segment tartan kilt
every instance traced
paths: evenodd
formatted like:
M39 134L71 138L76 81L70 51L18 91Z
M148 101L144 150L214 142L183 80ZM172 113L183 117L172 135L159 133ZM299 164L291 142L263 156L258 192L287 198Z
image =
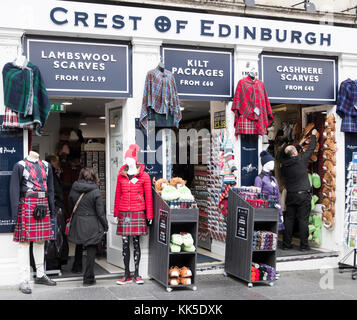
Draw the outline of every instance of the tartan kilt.
M237 129L236 133L241 134L255 134L257 133L256 126L256 122L243 117L244 116L239 116L236 129Z
M126 212L120 211L119 214L118 220L117 235L122 236L133 236L146 235L148 234L147 230L146 219L145 211L130 212Z
M45 198L20 198L20 200L16 223L13 237L13 241L18 242L29 242L36 241L53 240L53 233L50 216L49 210L47 208L47 213L45 217L41 220L36 220L33 216L33 212L37 204L38 205L48 205L47 197Z

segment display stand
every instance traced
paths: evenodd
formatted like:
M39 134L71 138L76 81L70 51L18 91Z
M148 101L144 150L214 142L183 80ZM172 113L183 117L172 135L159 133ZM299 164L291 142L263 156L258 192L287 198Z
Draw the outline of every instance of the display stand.
M227 236L226 242L225 265L225 275L232 275L248 283L248 287L252 287L256 283L263 283L273 286L274 280L251 281L251 271L252 263L265 264L276 269L276 250L257 250L253 249L253 237L254 231L263 230L272 232L277 234L278 230L279 210L272 208L255 208L241 198L236 191L230 189L228 196Z
M168 205L153 189L154 211L154 217L152 226L150 227L149 248L149 269L148 271L149 277L155 280L164 286L169 293L175 288L190 288L197 291L196 280L196 272L197 252L184 252L174 253L170 252L170 238L173 233L190 232L194 240L194 245L197 247L198 220L199 212L198 208L180 209L171 209ZM169 285L169 270L170 266L187 267L192 271L191 285L184 285L180 284L176 286Z

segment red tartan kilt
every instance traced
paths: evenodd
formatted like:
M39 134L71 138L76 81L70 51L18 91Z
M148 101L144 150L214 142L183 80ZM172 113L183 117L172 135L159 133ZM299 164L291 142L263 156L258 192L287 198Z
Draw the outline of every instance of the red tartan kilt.
M122 236L131 236L148 235L147 231L145 211L130 212L126 212L120 211L119 214L118 220L117 235Z
M53 233L50 216L49 210L47 210L47 214L42 220L38 220L34 219L33 214L34 208L39 204L46 205L48 206L47 198L20 198L19 208L17 216L17 221L14 232L13 241L18 242L38 241L51 240L53 239Z

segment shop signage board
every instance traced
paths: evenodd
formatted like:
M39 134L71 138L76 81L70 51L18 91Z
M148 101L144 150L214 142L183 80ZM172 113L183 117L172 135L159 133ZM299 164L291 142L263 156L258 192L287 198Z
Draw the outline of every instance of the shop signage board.
M337 58L331 57L317 57L302 55L277 55L269 53L262 53L260 59L260 71L261 79L264 83L269 99L271 103L288 103L311 104L335 104L337 97Z
M163 61L165 65L165 69L169 70L174 75L178 93L180 98L189 99L220 100L231 100L233 96L233 52L230 50L206 49L202 48L194 49L191 47L169 47L163 46L162 51Z
M237 216L236 227L236 237L239 238L246 240L247 240L248 234L247 236L248 228L248 216L249 210L246 208L241 207L237 207L237 211L236 218Z
M10 194L9 190L12 171L14 164L23 159L24 155L23 150L24 146L23 141L23 130L18 130L14 129L10 130L3 129L0 124L0 193L1 194L0 201L0 233L10 233L14 231L15 221L11 217ZM3 121L3 116L0 116L0 123Z
M214 129L222 129L226 128L226 120L225 111L214 112Z
M240 134L241 140L241 181L241 186L253 186L254 184L255 178L258 174L258 135L252 135L242 134L241 136Z
M167 243L167 236L168 218L168 212L164 210L160 209L159 216L159 226L158 230L159 232L158 237L158 241L166 245Z
M77 39L70 39L42 38L43 37L34 38L30 37L26 39L26 50L29 61L39 67L49 95L70 96L89 96L114 98L119 97L131 97L132 93L131 86L131 49L129 44L110 42L105 42L97 40L86 41Z

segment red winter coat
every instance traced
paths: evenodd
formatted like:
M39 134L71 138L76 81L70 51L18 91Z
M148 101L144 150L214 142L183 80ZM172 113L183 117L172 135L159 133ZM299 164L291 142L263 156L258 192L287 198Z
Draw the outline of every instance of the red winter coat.
M144 170L146 165L137 163L137 168L139 169L139 173L134 176L129 184L129 179L127 175L128 166L126 164L120 168L117 180L117 184L115 197L114 210L114 215L115 217L119 216L119 211L129 212L133 212L142 211L146 210L146 219L153 219L153 207L152 190L150 177ZM139 180L135 183L131 182L135 178Z

